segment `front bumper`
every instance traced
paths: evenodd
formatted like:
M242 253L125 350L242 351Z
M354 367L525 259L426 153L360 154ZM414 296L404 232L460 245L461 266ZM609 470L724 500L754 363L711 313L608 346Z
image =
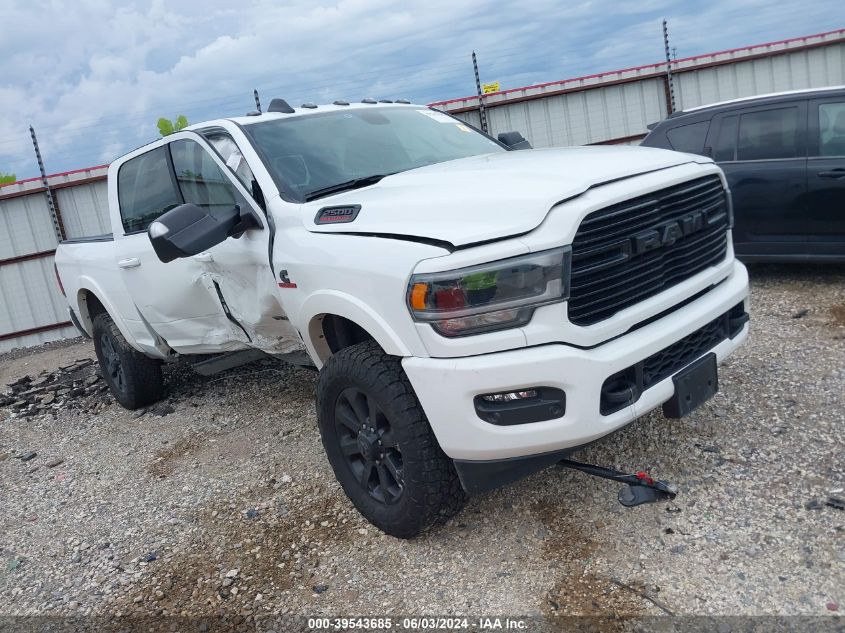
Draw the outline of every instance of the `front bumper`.
M601 388L607 378L670 346L746 299L748 290L748 275L744 266L736 261L730 275L712 290L664 317L592 349L582 349L562 344L551 344L491 354L459 358L404 358L403 365L442 449L454 460L500 460L561 451L589 443L620 428L670 399L675 391L671 375L644 391L635 403L608 415L599 412ZM557 388L566 393L565 415L556 419L512 426L499 426L483 421L476 413L474 397L481 394L523 390L538 386ZM723 340L710 349L720 363L747 338L748 330L747 325L733 338Z

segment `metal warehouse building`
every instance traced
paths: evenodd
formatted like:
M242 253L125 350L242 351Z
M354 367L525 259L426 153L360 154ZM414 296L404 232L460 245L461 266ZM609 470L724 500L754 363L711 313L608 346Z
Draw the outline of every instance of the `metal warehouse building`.
M54 277L53 256L59 239L109 233L105 165L51 176L46 180L57 206L54 218L46 197L47 188L39 178L0 186L0 351L75 335ZM507 90L484 96L489 131L494 135L504 131L520 131L536 147L613 143L635 143L645 135L647 124L664 119L672 109L665 61L660 63ZM671 66L677 110L735 98L780 91L845 84L845 28L836 31L675 60ZM479 126L479 97L473 96L429 104Z
M106 184L107 165L52 175L47 180L59 214L53 218L42 181L39 177L0 187L0 351L39 344L44 342L78 335L69 320L66 304L58 289L53 264L53 255L60 239L110 233Z
M666 62L500 91L483 96L489 132L493 135L506 131L519 131L537 148L557 146L638 142L646 133L648 124L665 118L671 110ZM845 84L845 28L825 33L674 60L671 69L677 110L748 96L783 91ZM472 96L428 104L480 127L479 97Z

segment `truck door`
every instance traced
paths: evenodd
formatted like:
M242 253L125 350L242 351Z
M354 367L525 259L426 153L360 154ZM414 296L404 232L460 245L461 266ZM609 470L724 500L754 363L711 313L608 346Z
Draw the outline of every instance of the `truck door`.
M751 107L715 117L708 139L714 158L725 172L733 197L735 218L734 241L739 253L751 255L756 253L789 252L806 237L806 101L798 101L775 106Z
M811 244L807 251L824 255L845 255L845 97L835 97L810 101L809 118L809 144L807 178L808 184L807 211L807 228Z
M204 351L203 346L228 341L230 326L215 297L209 293L202 280L203 263L192 258L178 259L166 264L161 262L154 252L147 233L148 226L159 216L184 201L176 182L167 145L163 144L125 162L119 169L117 186L122 232L115 226L116 258L114 264L119 268L125 289L143 319L173 349L181 352Z
M297 331L291 325L277 298L277 284L270 266L269 249L271 223L253 196L257 193L251 171L233 141L222 132L217 132L210 137L221 150L229 155L224 159L205 139L194 133L170 142L170 153L177 184L184 201L209 209L212 214L215 208L231 209L233 205L250 208L263 220L264 230L250 230L236 238L230 238L193 258L201 265L201 278L210 295L216 298L229 324L232 344L246 345L274 353L292 352L303 347Z

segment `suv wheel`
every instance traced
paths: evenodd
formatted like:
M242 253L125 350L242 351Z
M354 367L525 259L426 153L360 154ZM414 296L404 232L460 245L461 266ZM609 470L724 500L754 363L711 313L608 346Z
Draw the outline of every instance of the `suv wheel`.
M130 346L108 313L99 313L93 321L93 337L95 350L103 376L111 392L120 405L128 409L136 409L160 400L164 394L163 380L160 362L144 355Z
M402 538L415 537L433 525L444 522L459 512L466 498L451 460L441 450L398 358L387 354L374 342L370 341L345 348L332 356L321 371L317 388L317 409L319 426L324 447L336 477L353 504L372 524L390 535Z

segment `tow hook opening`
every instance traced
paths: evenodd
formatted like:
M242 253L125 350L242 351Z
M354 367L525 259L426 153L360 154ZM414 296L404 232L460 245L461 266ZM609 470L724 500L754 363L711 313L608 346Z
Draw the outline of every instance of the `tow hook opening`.
M619 482L626 485L619 491L618 500L624 507L632 507L648 503L672 500L677 496L677 487L670 483L654 479L644 471L638 471L634 473L626 473L610 468L583 463L564 458L558 462L558 466L580 471L590 475Z

